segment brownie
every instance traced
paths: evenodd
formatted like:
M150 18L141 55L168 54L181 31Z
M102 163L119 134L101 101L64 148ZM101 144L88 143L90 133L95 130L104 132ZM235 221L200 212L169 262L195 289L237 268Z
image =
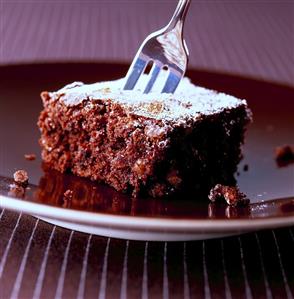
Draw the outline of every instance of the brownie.
M156 91L165 78L159 78L153 92L143 95L142 90L146 84L147 76L145 75L134 91L122 90L125 79L91 84L75 82L55 92L41 92L44 108L40 115L38 123L41 133L40 144L42 148L42 158L48 166L62 172L71 172L79 176L86 177L94 181L107 183L119 191L129 192L135 195L158 197L195 191L201 189L208 190L218 183L226 184L234 180L233 175L242 156L241 149L247 124L251 121L251 114L246 102L235 97L196 86L187 78L183 78L175 94L163 94Z

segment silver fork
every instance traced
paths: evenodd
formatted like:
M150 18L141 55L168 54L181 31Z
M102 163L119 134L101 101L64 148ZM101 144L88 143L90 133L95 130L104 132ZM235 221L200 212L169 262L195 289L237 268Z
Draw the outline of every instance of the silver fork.
M179 0L179 2L173 16L167 26L151 34L144 40L137 53L128 71L126 78L126 83L123 90L132 90L149 62L152 61L153 63L150 73L151 75L143 93L149 93L151 90L162 68L167 66L169 73L161 93L173 93L176 89L186 70L189 53L185 42L183 38L183 27L186 14L191 0Z

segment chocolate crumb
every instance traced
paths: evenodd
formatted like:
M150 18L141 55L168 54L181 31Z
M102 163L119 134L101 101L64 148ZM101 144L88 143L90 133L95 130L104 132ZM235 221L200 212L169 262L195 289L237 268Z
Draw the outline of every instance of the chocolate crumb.
M64 200L69 201L71 201L73 197L73 191L69 189L65 191L63 195L64 195Z
M36 159L36 155L34 154L25 154L24 156L26 160L31 161L32 161Z
M13 175L15 183L16 183L24 187L26 187L28 183L28 178L29 180L27 172L24 170L17 170Z
M218 183L215 187L210 190L210 193L208 197L212 202L214 202L220 199L224 198L228 205L232 206L243 205L241 206L248 205L250 201L246 196L246 195L239 190L238 187L230 186L226 186L219 184Z
M276 147L275 152L275 158L278 166L281 167L287 166L292 163L294 163L294 146L286 145L282 146Z
M16 184L10 184L9 186L9 190L8 195L19 198L23 198L25 195L25 188L20 185Z
M243 170L246 172L247 172L249 168L248 164L246 164L243 166Z

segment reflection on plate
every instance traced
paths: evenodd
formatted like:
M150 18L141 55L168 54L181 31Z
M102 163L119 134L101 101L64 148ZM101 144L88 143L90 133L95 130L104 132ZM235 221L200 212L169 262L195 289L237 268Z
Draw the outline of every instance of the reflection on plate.
M294 166L279 168L274 161L273 151L276 146L293 142L294 123L293 118L294 105L293 101L294 93L291 88L253 80L204 72L190 71L189 75L194 82L247 99L254 114L254 121L249 130L244 151L244 159L240 165L239 174L236 178L241 190L250 197L252 204L248 207L230 207L224 204L209 204L206 196L202 194L187 195L172 199L135 199L125 194L119 193L107 186L98 184L69 174L64 175L52 170L44 168L39 158L35 161L25 161L24 153L39 153L38 139L39 135L36 122L41 106L39 92L43 89L54 90L71 81L78 80L88 82L117 78L126 72L127 66L116 64L109 65L103 64L50 64L46 65L11 66L1 67L0 79L3 84L1 88L1 106L3 101L4 106L0 111L0 117L5 126L1 126L0 130L2 141L0 145L0 203L2 207L39 216L46 221L69 228L95 234L113 237L146 240L179 240L202 239L235 234L254 230L294 224ZM29 172L31 184L25 193L10 188L13 181L9 178L16 169L25 169ZM73 191L73 199L67 200L64 196L64 192L69 189ZM35 80L29 82L23 80L28 75ZM243 169L245 164L249 165L248 172Z
M192 240L226 236L259 229L289 225L294 224L294 197L251 204L247 207L231 207L224 204L210 204L206 201L192 199L178 200L135 199L117 192L110 187L96 184L87 180L69 175L63 175L53 171L46 171L40 182L39 186L30 185L22 192L20 188L16 188L12 179L0 177L0 199L3 207L36 215L45 221L71 229L89 233L120 238L143 240ZM73 191L73 195L70 200L64 196L64 192L69 189Z

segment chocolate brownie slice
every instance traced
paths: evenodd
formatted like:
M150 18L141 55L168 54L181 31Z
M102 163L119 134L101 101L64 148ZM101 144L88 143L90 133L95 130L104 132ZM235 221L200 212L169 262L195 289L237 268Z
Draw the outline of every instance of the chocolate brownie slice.
M155 91L163 79L159 79L153 91L147 95L142 93L147 77L145 76L139 84L136 90L130 91L121 90L125 79L91 84L76 82L68 85L56 92L42 92L41 96L43 101L44 109L41 113L38 122L41 132L40 144L42 148L42 159L51 167L62 172L70 171L74 174L111 185L117 190L131 192L135 195L142 194L157 197L202 189L208 190L217 183L227 183L233 181L233 175L242 156L240 147L243 142L245 129L251 118L246 101L194 85L185 77L174 94L162 94Z

